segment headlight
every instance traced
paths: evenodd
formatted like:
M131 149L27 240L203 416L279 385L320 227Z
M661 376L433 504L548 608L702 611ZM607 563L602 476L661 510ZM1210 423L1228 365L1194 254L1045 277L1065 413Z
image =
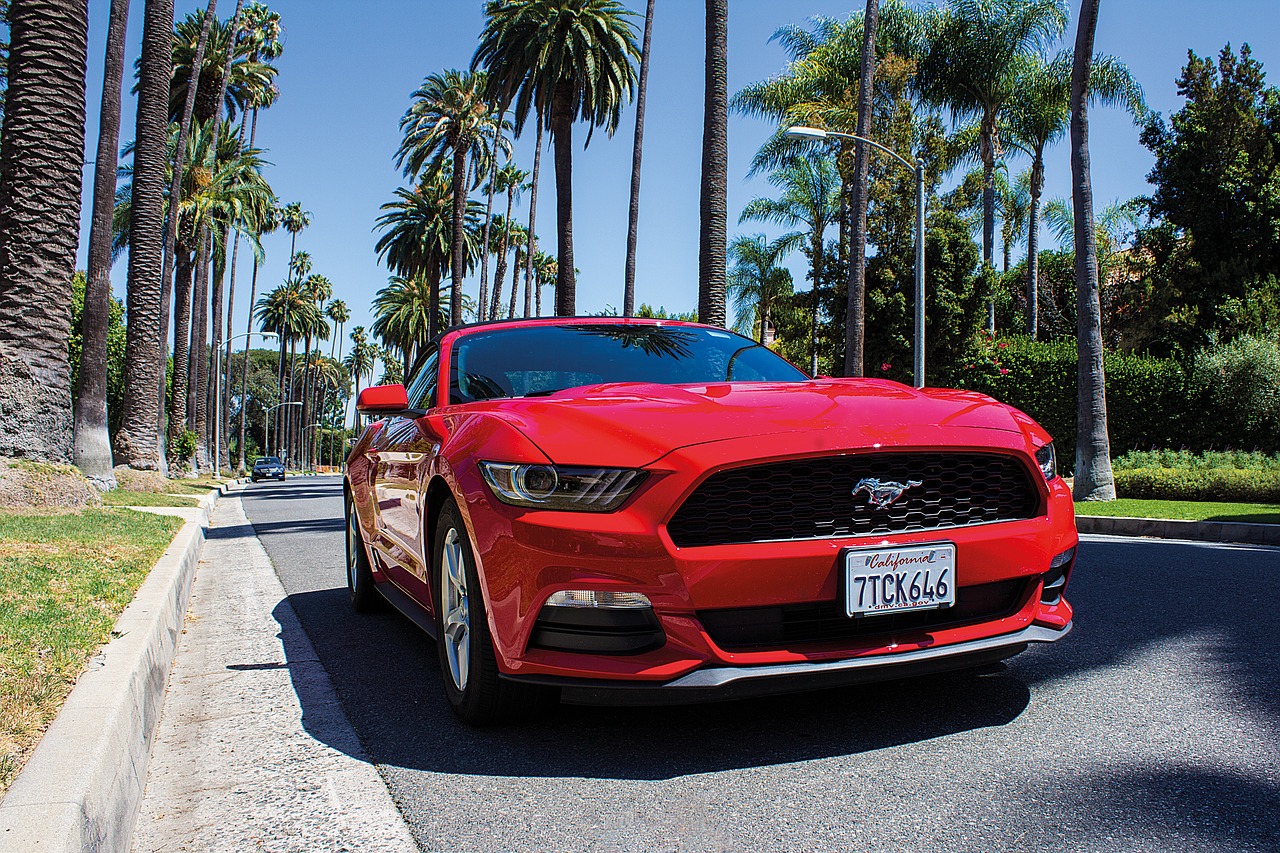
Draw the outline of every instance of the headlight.
M585 468L491 462L480 462L480 468L485 480L499 500L511 505L538 509L601 512L615 510L627 499L647 476L647 472L627 469Z
M1056 456L1053 442L1050 442L1036 451L1035 455L1039 468L1047 481L1051 481L1057 476L1056 461Z

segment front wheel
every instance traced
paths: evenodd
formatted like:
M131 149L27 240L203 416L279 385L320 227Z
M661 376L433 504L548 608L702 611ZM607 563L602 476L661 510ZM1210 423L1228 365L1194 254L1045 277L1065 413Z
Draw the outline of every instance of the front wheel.
M512 683L500 678L486 615L484 600L468 536L456 503L450 500L442 509L437 526L433 549L437 585L436 618L441 673L446 697L455 715L464 723L480 726L509 722L551 705L558 699L558 691L552 688Z
M362 613L375 611L379 608L381 595L376 590L368 555L364 545L354 503L348 494L346 500L346 571L349 596L353 609Z

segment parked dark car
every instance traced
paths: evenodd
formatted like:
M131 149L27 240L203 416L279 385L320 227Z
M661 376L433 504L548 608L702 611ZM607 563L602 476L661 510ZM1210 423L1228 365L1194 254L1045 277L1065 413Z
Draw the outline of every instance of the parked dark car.
M284 482L285 476L285 467L279 458L272 456L258 458L254 464L251 475L251 479L255 483L263 479L277 479Z

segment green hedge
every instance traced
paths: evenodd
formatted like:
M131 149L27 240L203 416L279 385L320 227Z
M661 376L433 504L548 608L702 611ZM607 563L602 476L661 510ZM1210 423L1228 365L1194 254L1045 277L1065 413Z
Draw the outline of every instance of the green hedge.
M1113 457L1135 450L1176 449L1199 451L1229 448L1280 450L1280 343L1267 339L1244 337L1229 344L1198 352L1190 370L1177 360L1125 353L1105 354L1108 426ZM984 337L975 343L970 357L963 364L931 376L931 384L947 384L980 391L1021 409L1038 421L1055 437L1063 469L1074 468L1077 396L1077 357L1074 339L1038 342L1023 338L991 340Z
M1116 491L1119 498L1269 503L1280 502L1280 471L1254 471L1208 468L1198 469L1136 468L1114 471Z

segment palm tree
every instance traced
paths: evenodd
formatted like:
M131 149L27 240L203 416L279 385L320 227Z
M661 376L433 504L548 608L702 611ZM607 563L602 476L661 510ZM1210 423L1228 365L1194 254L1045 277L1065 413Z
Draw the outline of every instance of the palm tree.
M525 316L531 315L533 309L529 289L529 283L534 277L534 259L527 254L531 240L529 231L522 226L512 223L507 242L514 253L514 261L512 268L511 286L512 290L509 309L505 316L514 319L519 291L519 277L521 272L525 271L527 311ZM496 292L493 305L500 307L501 303Z
M84 103L87 54L87 4L73 0L17 1L10 6L10 70L0 153L0 317L0 398L6 402L0 420L0 456L67 462L72 458L72 417L67 349L70 332L70 283L77 249L85 114Z
M734 328L744 335L749 335L753 328L758 328L758 341L763 344L773 310L778 303L793 292L793 283L790 271L777 265L786 250L786 242L781 240L769 243L763 234L737 237L729 247L728 254L736 263L727 276L727 289L738 308Z
M292 387L292 371L287 385L284 379L285 356L290 347L296 352L296 343L312 323L311 315L315 310L315 304L305 291L300 278L296 278L278 286L259 300L257 304L257 316L261 327L264 331L273 332L279 336L280 348L280 369L279 398L281 402L287 402L286 389ZM277 416L275 434L283 438L286 433L287 419ZM289 407L282 406L280 412Z
M491 183L495 185L499 191L505 192L507 199L506 216L502 217L499 226L499 237L496 248L498 259L495 273L491 305L486 312L491 316L496 315L497 306L500 305L500 294L503 276L507 266L507 255L511 241L512 227L519 227L512 222L513 207L517 198L525 188L529 173L519 169L513 164L509 163L495 174ZM487 294L482 293L480 310L485 311L484 298Z
M848 277L846 337L844 375L861 377L864 371L866 267L866 218L869 195L868 178L871 152L868 143L858 142L855 147L854 192L850 214L853 222L850 248ZM871 127L879 0L867 0L864 14L856 135L864 139L871 138Z
M429 285L421 279L391 276L386 287L378 291L371 306L375 317L371 332L383 340L387 347L399 350L405 370L411 375L418 369L423 351L431 338L431 301Z
M930 46L920 65L917 83L924 97L950 109L955 120L979 119L980 135L979 155L984 169L983 202L983 261L994 267L995 169L999 157L998 122L1016 93L1018 85L1017 71L1028 56L1035 55L1062 34L1068 21L1065 0L954 0L935 17ZM988 331L994 331L994 301L988 303Z
M333 299L327 307L326 312L329 319L334 323L338 330L333 339L330 359L341 365L343 354L342 348L344 343L345 323L350 320L350 313L344 301L340 299ZM345 416L346 399L344 397L342 410ZM345 417L340 419L345 425ZM334 355L336 346L336 359Z
M804 231L791 231L778 240L783 252L790 251L807 240L811 258L812 302L811 341L811 373L817 374L818 320L819 316L818 287L824 267L824 236L828 226L837 221L840 204L839 176L831 158L823 152L792 155L784 165L770 174L768 182L782 193L778 199L758 198L747 204L738 222L756 221L771 222L790 228L804 227Z
M627 242L624 278L623 316L632 316L634 312L636 248L638 235L639 202L644 123L652 28L655 1L648 0L645 17L645 24L641 52L638 88L636 99L636 121L633 154Z
M487 157L486 138L500 135L500 120L494 115L486 98L488 87L487 76L482 72L471 73L449 70L441 74L430 74L413 94L414 102L399 123L404 136L397 153L397 164L403 166L405 175L412 178L440 173L447 162L451 166L452 190L451 303L453 307L451 324L461 323L462 286L466 271L464 224L467 205L468 157L472 164L483 163Z
M1013 249L1027 240L1027 230L1030 212L1030 203L1031 169L1024 170L1010 181L1006 170L1002 173L998 172L996 177L997 207L1001 223L1001 242L1003 257L1003 272L1008 273L1011 264ZM980 226L980 219L975 225L975 229Z
M727 164L728 152L727 129L727 39L728 0L706 0L706 48L700 205L699 284L698 314L701 322L716 325L725 325L727 211Z
M485 68L491 77L490 94L497 103L513 104L518 132L531 109L547 123L555 148L559 268L557 284L557 314L576 314L572 229L572 125L577 119L588 122L587 144L595 127L604 127L610 135L617 129L624 101L630 98L636 81L632 62L639 59L635 28L627 19L635 15L615 0L490 0L486 7L486 20L471 68Z
M533 266L535 273L535 289L536 293L535 316L542 316L541 291L543 287L557 284L559 276L559 262L557 258L546 253L536 252L533 257Z
M186 163L186 153L197 91L189 86L184 97L184 104L181 114L175 152L171 159L170 189L169 198L180 198L180 185ZM169 215L165 232L160 323L161 330L167 330L169 323L169 310L173 286L174 256L177 228L177 217ZM210 0L200 28L196 45L191 55L191 67L197 67L202 65L210 27L215 18L216 0ZM164 384L162 378L157 389L159 408L163 414L164 405ZM172 57L170 67L176 71L177 59ZM161 362L165 360L162 332ZM174 428L174 418L170 416L170 433ZM176 38L171 49L176 48Z
M85 299L81 325L82 347L74 419L74 462L84 475L100 489L106 491L116 488L108 425L106 393L107 371L107 336L109 321L111 286L110 278L113 211L116 185L125 37L129 0L112 0L109 15L95 172L93 202Z
M246 354L242 366L240 382L240 397L241 401L238 430L238 451L237 474L243 475L245 467L246 412L244 402L246 396L248 375L250 342L246 339ZM257 282L259 266L266 256L261 252L255 252L254 256L251 277L251 294L248 302L249 312L246 327L248 331L253 329L253 313L256 307L257 293ZM268 214L260 221L255 223L256 227L255 235L260 245L262 236L275 231L279 225L280 208L273 206Z
M361 379L367 374L371 375L376 359L376 348L369 343L363 326L355 326L350 336L353 344L351 352L343 362L354 383L354 395L359 398ZM353 410L353 417L352 430L357 429L359 422L359 410Z
M300 414L299 426L311 423L312 410L310 400L312 388L311 357L312 343L329 339L330 329L323 310L323 303L332 297L333 290L331 281L327 277L320 274L312 274L303 283L304 292L313 304L313 310L308 312L307 325L303 332L305 343L303 361L303 374L301 386L301 397L303 404ZM307 437L305 434L298 437L304 461L310 459Z
M251 20L241 14L240 1L236 13L225 23L212 16L214 3L205 11L197 9L176 25L174 32L174 75L170 91L170 121L177 121L182 114L194 69L198 66L196 98L193 115L196 120L206 122L213 118L224 104L229 118L248 110L274 88L277 69L264 59L275 57L263 55L274 51L278 57L279 37L279 16L262 7ZM209 23L205 49L197 54L201 32L205 30L206 19Z
M168 89L172 73L171 30L173 23L173 0L145 0L142 52L139 62L139 87L129 225L131 236L127 280L127 318L124 408L121 427L115 437L115 460L136 469L163 470L164 462L159 390L164 380L162 341L167 332L167 290L162 272L165 242L164 207Z
M379 258L384 259L391 272L405 278L423 278L428 286L433 308L428 315L436 319L441 301L439 285L445 269L450 268L455 243L453 231L453 184L450 169L438 173L413 190L398 188L396 192L397 200L380 206L384 213L378 217L374 228L384 231L374 246ZM467 201L462 240L464 269L472 267L479 250L479 227L483 209L479 202ZM429 332L433 338L439 328L438 319Z
M297 235L311 225L312 217L312 212L301 209L301 202L292 202L281 208L279 216L280 225L291 234L291 245L289 267L293 267L296 254L296 243Z
M1027 333L1034 338L1037 333L1039 206L1044 183L1044 149L1063 136L1069 126L1072 62L1071 51L1061 51L1050 62L1034 55L1023 58L1018 68L1016 92L1006 118L1008 143L1032 158L1029 186L1027 300ZM1111 56L1096 56L1090 63L1088 93L1092 102L1125 105L1137 120L1147 113L1141 88L1123 63Z
M1077 289L1078 392L1077 437L1073 490L1074 500L1114 500L1116 495L1109 450L1096 240L1093 224L1093 205L1088 138L1088 112L1094 39L1100 0L1082 0L1073 61L1070 101L1071 154L1075 229L1075 274Z

